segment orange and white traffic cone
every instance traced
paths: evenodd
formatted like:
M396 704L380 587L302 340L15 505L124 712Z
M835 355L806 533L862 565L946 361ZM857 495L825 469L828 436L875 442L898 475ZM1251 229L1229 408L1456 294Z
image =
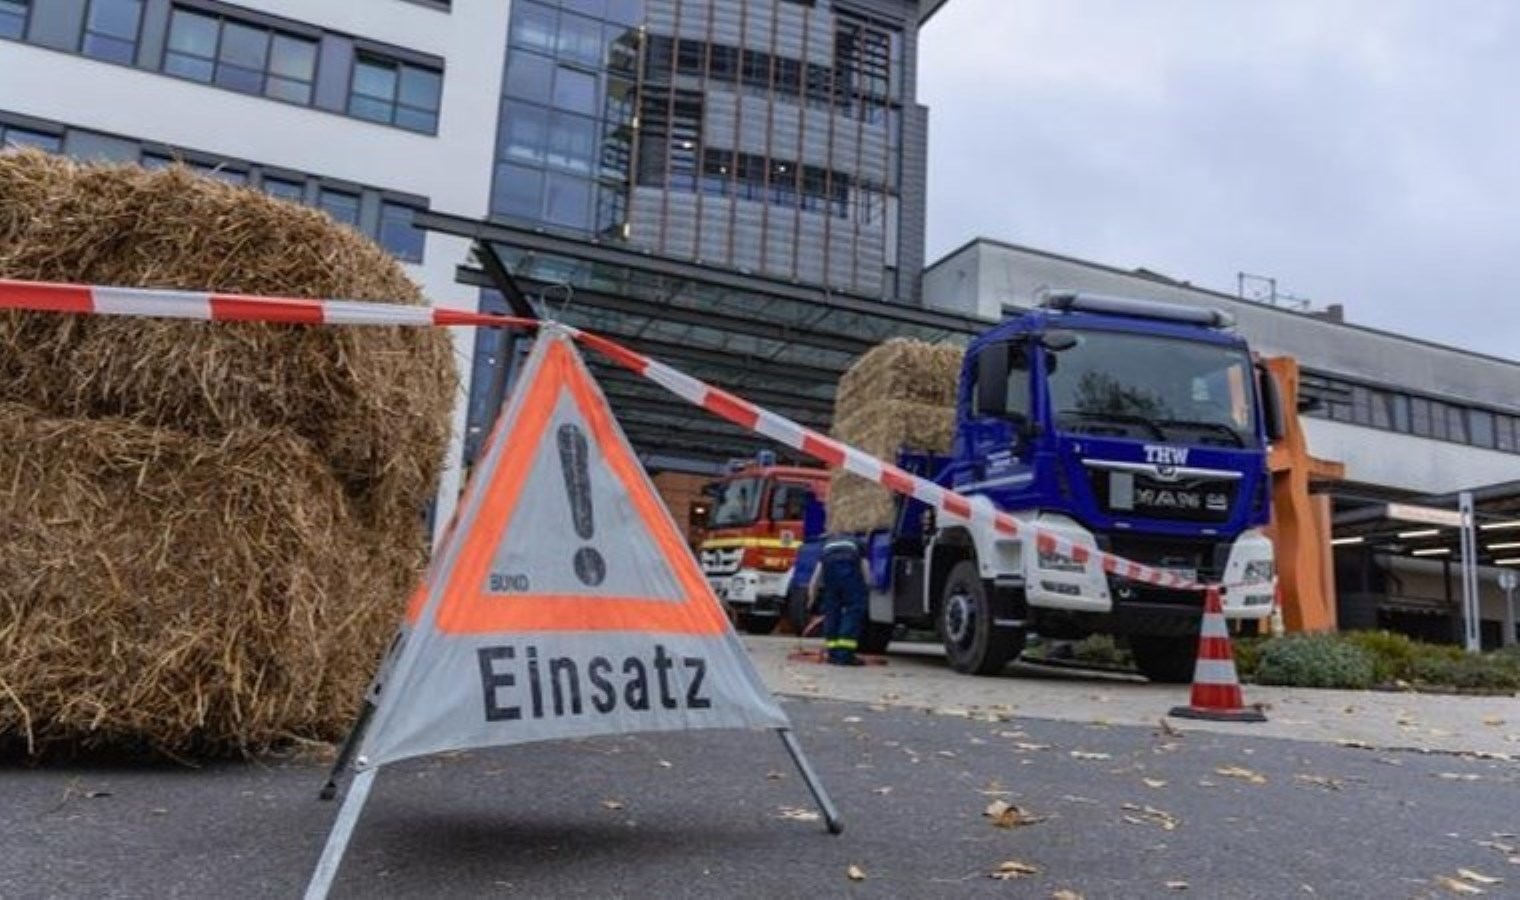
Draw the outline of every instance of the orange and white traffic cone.
M1267 717L1258 709L1245 707L1234 663L1230 640L1218 587L1211 587L1207 589L1205 610L1202 622L1197 662L1189 706L1174 707L1169 714L1176 717L1219 721L1250 722L1265 722Z

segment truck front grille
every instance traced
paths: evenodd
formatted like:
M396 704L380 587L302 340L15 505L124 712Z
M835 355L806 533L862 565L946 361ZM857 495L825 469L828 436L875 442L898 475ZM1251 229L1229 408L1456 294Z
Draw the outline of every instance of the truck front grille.
M1101 508L1114 516L1140 516L1157 519L1204 522L1222 522L1228 520L1235 505L1238 491L1238 481L1210 479L1184 479L1169 481L1153 477L1141 472L1122 472L1093 468L1088 473L1093 492Z
M705 575L712 576L721 576L732 575L739 570L743 555L743 548L731 548L709 549L705 548L700 551L700 564Z

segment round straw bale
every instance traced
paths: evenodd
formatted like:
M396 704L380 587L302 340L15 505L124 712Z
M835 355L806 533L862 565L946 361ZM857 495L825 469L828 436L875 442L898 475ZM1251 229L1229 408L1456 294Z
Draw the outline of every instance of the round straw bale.
M254 752L291 739L333 739L342 735L419 568L419 525L377 535L356 523L340 485L305 441L288 430L244 427L212 440L115 419L57 419L19 404L0 403L0 741L39 757L105 750L200 756Z
M381 327L322 328L9 313L0 316L0 396L66 416L115 416L215 440L245 428L282 427L309 440L369 521L383 522L414 514L432 497L447 441L456 379L448 335L436 330ZM421 304L424 300L397 263L371 241L318 211L195 174L183 166L151 171L134 166L81 164L38 152L0 153L0 277L91 284Z

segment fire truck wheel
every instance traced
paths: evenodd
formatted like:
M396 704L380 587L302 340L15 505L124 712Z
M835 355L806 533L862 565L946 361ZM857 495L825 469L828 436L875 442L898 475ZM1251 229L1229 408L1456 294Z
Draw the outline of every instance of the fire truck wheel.
M738 613L738 624L741 630L748 634L757 635L769 635L774 631L781 617L773 615L760 615L745 613Z
M980 675L995 675L1001 673L1010 659L1021 651L1023 632L996 628L993 624L993 612L988 592L974 560L963 560L952 568L946 580L941 598L938 620L939 630L950 666L958 672Z

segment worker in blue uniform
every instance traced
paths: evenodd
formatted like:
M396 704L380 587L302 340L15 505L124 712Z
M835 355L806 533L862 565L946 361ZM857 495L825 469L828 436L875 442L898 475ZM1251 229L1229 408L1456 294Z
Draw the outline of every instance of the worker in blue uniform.
M824 632L827 662L835 665L858 666L863 664L856 654L866 614L870 576L868 565L856 542L848 537L834 536L826 543L809 585L809 597L815 606L821 603L824 614Z

